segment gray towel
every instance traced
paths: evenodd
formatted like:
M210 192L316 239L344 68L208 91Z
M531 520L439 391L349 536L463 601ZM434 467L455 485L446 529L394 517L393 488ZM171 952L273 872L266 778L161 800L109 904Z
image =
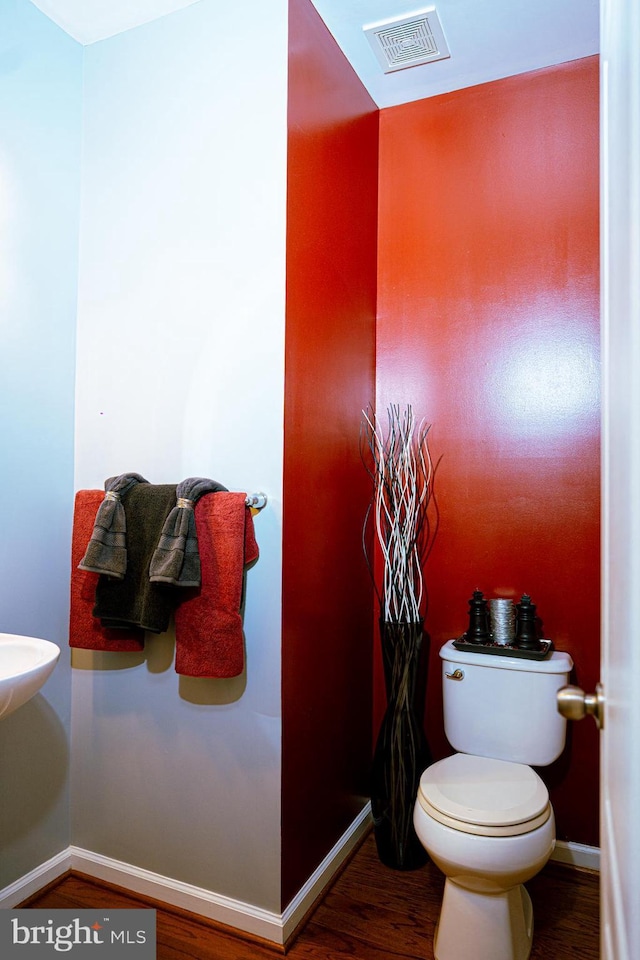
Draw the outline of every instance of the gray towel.
M179 483L176 489L176 503L164 524L160 538L150 563L149 578L152 582L160 582L182 587L199 587L201 579L199 550L194 513L194 505L203 494L215 492L227 492L227 488L216 481L204 478L189 478Z
M121 499L132 487L139 483L149 483L138 473L132 473L112 477L105 481L105 497L98 509L91 538L84 556L78 565L79 569L106 575L120 580L124 578L127 566L126 525L126 518Z
M150 484L133 485L123 498L123 508L126 514L128 553L128 562L125 577L119 580L101 575L96 586L94 616L100 619L103 627L114 629L129 629L133 626L156 633L162 633L168 628L171 615L178 600L179 593L173 586L149 582L149 563L165 521L175 502L175 485L158 485Z

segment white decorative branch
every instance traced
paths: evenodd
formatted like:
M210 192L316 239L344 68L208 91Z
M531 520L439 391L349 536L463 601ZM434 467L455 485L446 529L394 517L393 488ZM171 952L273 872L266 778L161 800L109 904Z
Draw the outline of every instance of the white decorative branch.
M361 427L361 455L373 481L373 494L363 528L363 546L380 605L381 616L384 620L398 622L416 622L422 615L426 601L422 569L432 541L427 512L432 497L434 471L428 444L429 425L423 419L417 426L411 405L401 414L399 404L387 408L388 428L385 438L377 415L372 411L364 411ZM374 576L373 559L367 553L367 531L371 522L383 559L382 584L380 588Z

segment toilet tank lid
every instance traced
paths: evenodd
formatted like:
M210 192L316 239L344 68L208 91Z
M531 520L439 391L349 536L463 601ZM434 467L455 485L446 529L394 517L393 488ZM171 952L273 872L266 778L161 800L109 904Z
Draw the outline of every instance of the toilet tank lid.
M573 666L572 658L567 652L554 650L545 660L533 660L509 656L500 654L495 656L466 650L460 650L453 646L454 640L450 640L441 647L439 654L441 658L450 662L470 665L538 673L559 674L569 673Z

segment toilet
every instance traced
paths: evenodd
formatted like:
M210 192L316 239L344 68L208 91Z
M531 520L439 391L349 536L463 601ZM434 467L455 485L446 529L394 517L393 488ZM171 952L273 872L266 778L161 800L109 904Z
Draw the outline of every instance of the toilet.
M565 745L566 721L556 710L556 692L567 683L573 663L568 653L553 651L542 660L458 650L451 640L441 648L444 726L448 741L457 753L428 767L421 776L414 812L414 827L423 846L446 877L443 899L434 941L435 960L528 960L534 926L531 902L523 884L537 874L547 862L555 846L555 822L547 788L532 766L546 766L559 757Z

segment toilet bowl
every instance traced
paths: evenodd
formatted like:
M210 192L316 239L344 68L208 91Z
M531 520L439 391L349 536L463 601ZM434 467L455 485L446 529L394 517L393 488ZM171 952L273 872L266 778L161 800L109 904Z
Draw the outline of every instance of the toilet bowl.
M522 884L533 877L546 863L555 846L555 823L546 788L536 773L525 765L456 754L427 769L422 775L414 815L415 832L434 862L446 876L445 890L434 946L435 960L526 960L531 950L533 922L530 900Z
M419 840L446 878L441 910L434 940L435 960L528 960L533 937L533 913L530 898L523 884L537 874L547 862L555 847L555 821L546 785L529 763L550 764L563 749L565 731L562 718L555 716L555 692L565 681L572 664L569 655L553 653L547 662L530 664L514 658L461 654L448 643L442 648L445 731L452 746L459 751L427 768L422 774L414 810L414 825ZM521 703L529 719L534 711L537 724L522 726Z

